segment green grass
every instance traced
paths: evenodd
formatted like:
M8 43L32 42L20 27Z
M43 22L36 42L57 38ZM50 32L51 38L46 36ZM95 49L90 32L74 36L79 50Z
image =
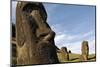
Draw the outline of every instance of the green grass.
M69 54L69 61L64 60L60 59L61 57L62 56L58 53L56 54L60 57L58 57L60 60L59 59L60 63L68 63L77 62L81 62L80 58L80 54L75 54L73 53ZM96 56L95 54L91 54L88 56L88 60L86 60L90 62L91 61L95 61L96 59L95 55ZM16 58L14 56L12 59L12 64L16 64Z
M69 61L64 60L60 59L59 61L62 63L69 62L67 63L74 62L81 62L80 58L80 54L76 54L73 53L69 54ZM95 61L96 59L95 54L91 54L88 56L88 60L86 61ZM59 53L58 55L57 53L59 59L60 58L61 58Z
M88 59L89 57L89 61L96 61L96 55L94 54L90 54L92 55L89 55Z

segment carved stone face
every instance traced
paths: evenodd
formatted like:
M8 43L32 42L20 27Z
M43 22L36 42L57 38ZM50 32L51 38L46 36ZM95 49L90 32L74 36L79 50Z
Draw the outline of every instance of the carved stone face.
M41 36L43 34L47 35L51 31L51 29L48 24L46 23L47 15L43 6L41 3L37 3L37 4L34 3L27 3L27 4L25 4L25 6L22 8L23 13L27 14L29 16L34 19L37 26L36 33L37 34L37 37ZM41 4L39 5L39 4ZM43 35L43 36L45 36ZM38 5L37 4L38 4ZM40 7L41 6L41 7Z
M21 3L17 5L16 18L16 28L17 32L16 30L17 36L16 34L18 49L18 56L17 63L20 64L35 64L50 63L54 63L58 62L58 61L55 48L54 39L55 33L54 33L46 22L47 15L46 14L45 9L44 9L42 4L40 3L35 3L25 2L21 2Z

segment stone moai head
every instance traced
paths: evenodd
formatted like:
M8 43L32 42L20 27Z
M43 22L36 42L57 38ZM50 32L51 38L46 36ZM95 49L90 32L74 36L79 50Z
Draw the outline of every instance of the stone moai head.
M88 55L89 54L89 50L88 41L83 41L82 43L82 47L81 51L82 49L82 54L84 54Z
M26 2L22 1L17 3L16 12L16 34L17 50L17 64L19 65L34 64L45 64L54 63L58 63L58 59L56 53L55 44L54 42L55 32L52 31L50 27L47 23L46 21L47 19L47 14L44 7L42 3L32 2Z
M66 47L62 47L61 50L61 54L63 62L64 61L68 61L69 59L69 54Z
M61 47L61 52L66 53L67 53L67 48L65 47Z
M88 60L89 50L88 41L84 41L83 40L81 49L82 55L82 60L85 61L83 60Z

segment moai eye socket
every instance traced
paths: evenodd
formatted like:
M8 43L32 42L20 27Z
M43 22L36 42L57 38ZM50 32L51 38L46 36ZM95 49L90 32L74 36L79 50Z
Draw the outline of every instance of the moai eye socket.
M27 5L23 7L23 11L24 11L28 13L30 13L32 11L33 7L31 4L27 4Z
M23 11L29 13L33 12L31 11L34 10L39 10L35 7L37 7L37 5L29 3L27 4L23 7Z

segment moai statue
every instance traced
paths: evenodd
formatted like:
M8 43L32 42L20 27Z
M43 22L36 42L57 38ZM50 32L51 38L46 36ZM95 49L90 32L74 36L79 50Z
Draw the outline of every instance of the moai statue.
M82 50L81 61L87 61L88 60L89 50L88 41L83 41L82 43L81 52Z
M47 19L47 14L44 7L42 3L32 2L22 2L22 1L17 3L16 12L16 33L17 49L17 65L21 65L34 64L43 64L58 63L58 60L56 52L55 44L54 42L55 32L51 30L50 26L48 25L46 21Z
M61 57L63 61L66 61L67 60L68 62L69 58L69 54L66 47L62 47L61 50Z

